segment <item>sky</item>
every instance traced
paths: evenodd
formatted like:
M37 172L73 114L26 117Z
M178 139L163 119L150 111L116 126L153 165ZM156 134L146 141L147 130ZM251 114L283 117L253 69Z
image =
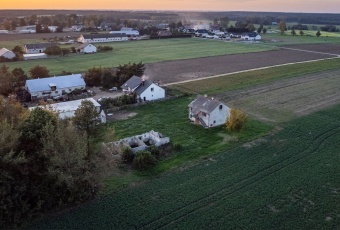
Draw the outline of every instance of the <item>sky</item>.
M1 9L76 9L113 10L177 10L186 11L190 10L197 11L253 11L276 12L303 12L326 13L340 13L340 0L286 0L282 1L268 0L84 0L80 1L68 0L0 0Z

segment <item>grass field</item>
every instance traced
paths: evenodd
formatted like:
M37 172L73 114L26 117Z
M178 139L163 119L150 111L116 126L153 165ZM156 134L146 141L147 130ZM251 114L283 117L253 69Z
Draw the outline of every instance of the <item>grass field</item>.
M340 69L340 60L338 57L337 59L327 60L308 63L304 63L284 66L271 68L260 70L252 71L238 74L234 74L213 78L200 80L184 83L182 83L170 86L170 88L180 90L184 92L200 94L214 94L224 92L229 90L233 90L248 87L246 86L258 85L275 80L282 79L291 78L307 74L316 73L331 70Z
M30 61L6 63L11 69L18 67L22 68L26 73L32 67L38 65L46 66L51 75L60 73L63 71L68 71L74 73L84 72L95 66L110 67L115 67L121 64L137 62L150 63L164 61L194 58L229 54L256 52L275 49L275 47L266 47L255 44L251 45L247 44L231 43L221 41L202 39L187 38L183 39L170 39L150 40L131 42L123 42L105 43L99 45L105 45L112 46L114 50L111 52L91 54L92 55L71 55L68 57L60 57Z
M44 229L157 229L161 228L166 229L281 229L335 229L340 223L339 191L340 177L340 158L339 154L340 142L340 123L338 117L340 106L313 114L293 121L276 134L249 145L245 145L225 152L203 161L199 164L176 171L112 195L62 214L42 221L30 227Z

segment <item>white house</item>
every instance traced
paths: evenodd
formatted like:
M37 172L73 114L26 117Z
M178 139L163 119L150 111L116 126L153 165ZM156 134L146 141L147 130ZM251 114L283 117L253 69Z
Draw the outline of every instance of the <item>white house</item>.
M136 93L137 95L137 100L140 101L150 101L160 99L165 97L165 90L156 84L148 80L143 80L145 79L136 76L132 76L128 81L124 83L121 87L125 93L131 94L132 93Z
M260 35L255 32L251 33L245 33L241 35L241 39L243 40L256 41L260 40L262 39L261 35Z
M24 46L24 50L26 54L45 53L43 52L45 51L47 47L54 46L57 44L53 43L38 43L36 44L27 44Z
M56 77L42 78L38 79L26 80L25 89L26 87L27 92L31 94L31 99L34 100L42 98L52 98L59 97L74 90L78 89L83 90L86 86L85 82L81 74L74 74L72 75L60 76Z
M196 124L202 125L203 127L207 128L221 125L225 124L226 120L230 115L230 108L223 103L215 99L201 96L198 96L196 99L189 104L189 119Z
M92 98L85 98L87 99L83 99L77 100L64 102L46 105L47 106L39 106L39 107L56 112L57 113L58 113L60 119L64 119L71 118L75 116L75 112L81 105L82 101L87 100L91 102L92 102L95 107L97 112L99 113L100 119L102 123L106 123L106 117L105 113L101 110L101 105L96 101ZM31 110L35 109L37 107L30 107L32 108L28 108Z
M77 40L78 42L83 43L92 43L107 42L124 41L128 41L128 38L126 34L119 33L117 34L85 34L80 36Z
M85 43L81 45L76 48L76 50L80 53L88 54L91 53L96 53L97 51L97 50L96 46L93 45L89 43Z
M16 27L16 32L23 34L28 33L36 33L36 25L28 25L26 26Z
M0 34L9 34L9 31L7 30L0 30Z
M13 54L15 53L5 48L1 48L3 49L0 49L0 57L6 58L8 59L12 59L17 55Z

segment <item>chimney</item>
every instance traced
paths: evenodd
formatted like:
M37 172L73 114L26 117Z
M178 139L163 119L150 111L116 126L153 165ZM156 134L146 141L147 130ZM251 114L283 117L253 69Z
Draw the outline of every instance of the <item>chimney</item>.
M142 86L144 86L145 81L146 80L142 79Z

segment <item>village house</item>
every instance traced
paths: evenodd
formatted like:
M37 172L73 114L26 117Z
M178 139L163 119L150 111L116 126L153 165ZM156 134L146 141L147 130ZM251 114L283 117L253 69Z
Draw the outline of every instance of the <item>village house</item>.
M133 28L124 27L119 31L111 31L110 34L126 34L128 36L139 36L140 34L138 30L134 30Z
M16 29L15 29L17 33L23 34L30 33L36 33L36 25L28 25L24 26L16 27Z
M119 33L117 34L85 34L80 36L77 40L78 42L83 43L92 43L107 42L124 41L128 41L128 38L126 34Z
M76 48L77 52L85 54L94 53L98 52L97 51L97 50L96 46L93 45L89 43L85 43L81 45Z
M58 113L59 118L62 119L72 118L75 116L75 112L81 105L82 101L87 100L93 103L99 116L100 120L102 123L106 123L106 117L105 113L101 109L101 105L96 101L92 98L85 98L87 99L82 99L78 100L63 102L52 104L41 106L38 107L42 108ZM30 110L32 110L36 108L37 107L31 107Z
M0 57L8 59L14 59L12 58L16 57L15 53L5 48L1 48L3 49L0 49Z
M24 50L26 54L27 54L44 53L46 49L46 48L57 45L54 43L39 43L37 44L28 44L24 45Z
M26 82L25 87L28 93L30 93L32 101L43 98L58 98L65 94L70 93L74 90L78 89L81 90L85 90L86 84L81 74L75 74L71 75L53 77L36 79L28 80Z
M136 93L138 102L139 101L150 101L160 99L165 97L165 90L158 85L148 80L146 80L140 77L134 76L124 83L121 87L123 90L123 92L129 94Z
M253 33L245 33L241 35L241 39L243 40L252 41L258 41L262 39L261 35L260 35L255 32L251 32Z
M196 124L202 125L205 129L206 128L222 125L225 124L225 123L227 119L230 115L230 108L223 103L213 98L204 97L199 95L196 99L189 104L189 119Z

